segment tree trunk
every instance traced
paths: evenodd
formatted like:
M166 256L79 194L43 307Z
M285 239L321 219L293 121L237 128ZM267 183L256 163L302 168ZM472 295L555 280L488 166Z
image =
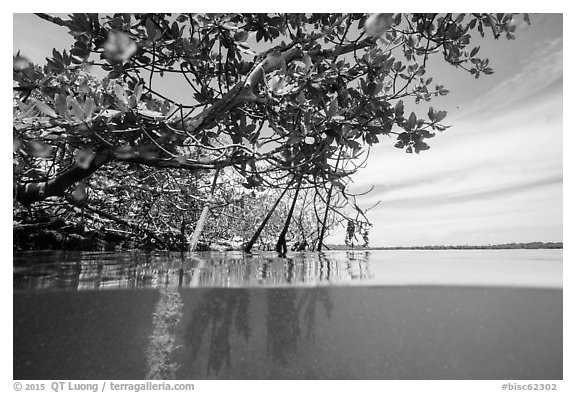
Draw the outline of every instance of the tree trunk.
M48 181L31 183L19 184L16 185L15 196L18 201L26 205L30 205L31 203L43 200L48 197L55 196L63 196L66 189L75 183L89 176L111 160L113 155L111 151L107 149L96 153L90 160L87 167L81 167L76 164L65 170Z
M318 246L317 251L321 251L322 250L323 242L327 224L326 226L329 211L330 207L330 203L333 190L333 184L331 184L328 194L326 203L326 207L324 216L322 224L321 232L318 241ZM342 152L342 148L340 150L337 161L336 160L335 170L336 172L341 156Z
M319 237L317 251L321 251L322 247L326 229L326 224L328 216L331 197L333 189L333 185L331 185L331 186L328 193L325 212L323 219L320 236Z
M285 255L287 251L286 241L285 237L287 233L295 207L300 189L302 181L300 177L292 203L292 204L287 217L283 228L278 238L276 246L276 251L282 255Z
M218 177L220 170L217 170L214 176L209 197L202 211L199 219L197 223L194 231L190 238L189 243L189 249L191 252L195 250L201 234L213 200Z
M181 250L182 252L186 251L186 237L185 232L186 226L186 222L185 218L183 218L181 224L180 232L181 242Z
M257 240L261 233L263 229L271 217L276 208L281 200L284 196L293 182L295 178L295 176L288 184L267 214L248 243L244 247L244 252L250 252L254 244Z

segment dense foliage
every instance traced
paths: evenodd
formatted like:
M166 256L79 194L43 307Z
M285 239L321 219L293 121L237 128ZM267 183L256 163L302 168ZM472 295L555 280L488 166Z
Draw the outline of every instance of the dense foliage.
M393 137L395 146L413 154L429 149L428 140L448 127L442 123L447 113L427 106L421 115L406 109L405 101L426 102L449 91L426 72L428 59L434 55L476 77L494 72L473 42L484 35L513 38L517 16L506 14L71 14L68 19L38 13L38 17L67 29L75 40L71 50L55 50L44 66L33 65L19 52L14 58L14 185L16 225L23 230L22 248L39 240L27 238L30 226L52 233L60 247L70 247L67 238L81 235L79 248L95 246L84 242L87 230L100 241L114 235L128 247L154 247L174 249L196 248L195 225L200 234L207 221L201 241L245 244L260 223L264 238L278 238L276 249L286 250L286 239L299 242L299 248L321 248L327 231L342 223L347 229L347 244L367 244L370 223L348 188L353 174L366 162L372 145ZM184 103L159 92L166 76L179 77L190 101ZM96 78L95 68L106 76Z

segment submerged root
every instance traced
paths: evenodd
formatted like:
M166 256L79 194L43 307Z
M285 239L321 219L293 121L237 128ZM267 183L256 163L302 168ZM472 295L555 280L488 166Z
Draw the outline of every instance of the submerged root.
M164 288L160 290L160 297L153 316L154 331L150 337L150 342L146 354L148 366L148 372L145 379L163 380L166 379L175 379L175 375L179 365L172 360L173 352L177 349L176 340L176 328L182 317L182 308L183 304L180 294L177 289Z

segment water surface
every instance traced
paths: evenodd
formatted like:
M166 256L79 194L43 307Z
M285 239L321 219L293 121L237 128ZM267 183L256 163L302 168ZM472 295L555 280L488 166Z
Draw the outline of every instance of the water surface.
M421 285L494 286L562 288L562 250L489 250L405 251L395 250L391 251L338 251L318 253L305 252L289 254L287 258L278 258L276 253L266 252L251 254L240 252L209 252L189 254L173 252L57 252L51 251L18 253L14 255L14 289L21 290L50 289L57 288L82 290L90 289L182 287L228 287L346 285L376 286Z
M124 253L22 253L14 256L14 379L23 379L353 379L562 379L562 250L510 250L452 251L397 251L296 253L283 260L272 254L212 253L196 254L128 252Z

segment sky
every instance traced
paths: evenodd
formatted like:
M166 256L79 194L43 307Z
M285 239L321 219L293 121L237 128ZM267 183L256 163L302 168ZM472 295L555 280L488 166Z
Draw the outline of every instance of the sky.
M464 244L490 244L539 241L562 241L563 134L562 130L563 42L563 20L561 14L531 14L532 26L520 25L516 40L486 38L479 42L482 56L489 58L495 74L477 79L438 60L429 62L427 74L450 90L450 94L428 103L410 104L410 108L425 117L429 106L449 112L443 123L453 126L430 140L431 150L411 155L393 147L395 140L384 136L372 150L367 167L359 172L354 179L353 190L363 191L373 186L372 192L357 200L365 207L380 202L368 215L373 224L370 235L372 246L406 246ZM14 14L14 54L18 51L36 63L43 63L53 48L68 49L73 40L64 30L29 14ZM179 88L181 81L164 79L159 90L187 103L187 91ZM328 239L328 243L342 243L344 234L338 231Z

